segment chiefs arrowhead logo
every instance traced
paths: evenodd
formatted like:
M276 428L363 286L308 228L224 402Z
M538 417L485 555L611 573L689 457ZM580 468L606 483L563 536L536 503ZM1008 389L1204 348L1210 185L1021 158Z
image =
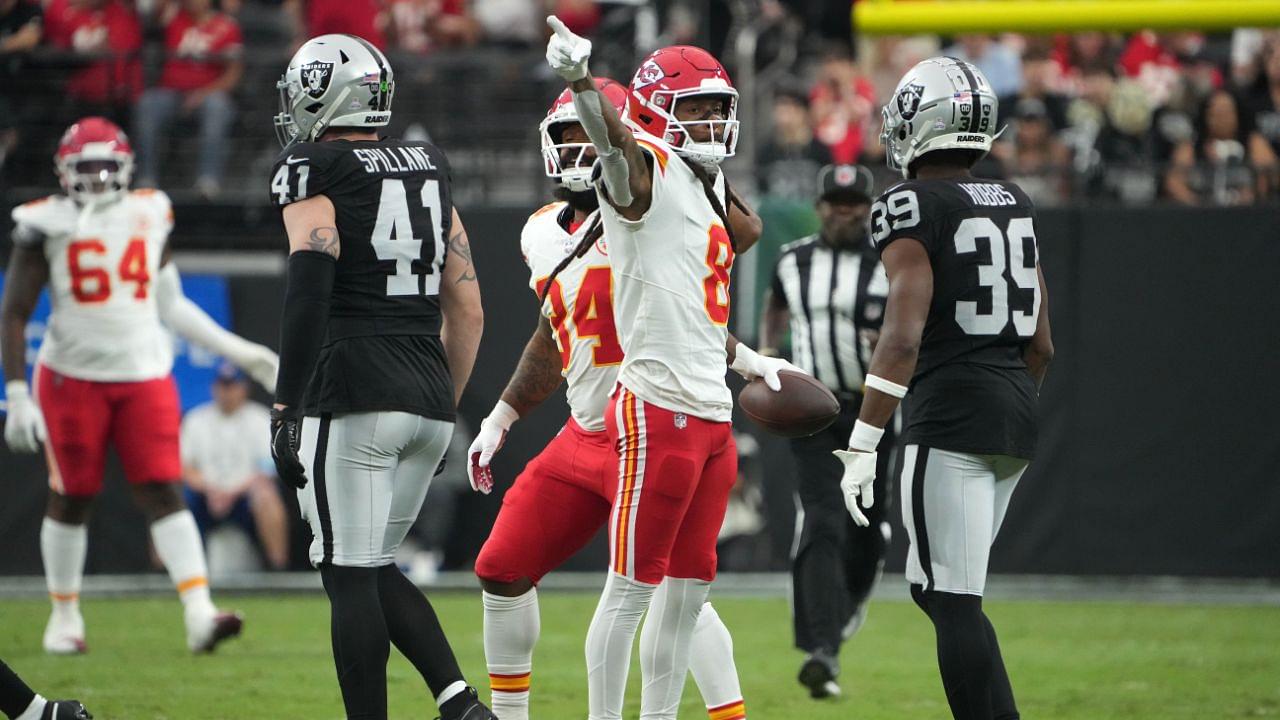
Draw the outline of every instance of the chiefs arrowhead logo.
M633 89L637 90L654 84L665 78L665 73L659 64L654 59L647 59L637 72L633 81Z

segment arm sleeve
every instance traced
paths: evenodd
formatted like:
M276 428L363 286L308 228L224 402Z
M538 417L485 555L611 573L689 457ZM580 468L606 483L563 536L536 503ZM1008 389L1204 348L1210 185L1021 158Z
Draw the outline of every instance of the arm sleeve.
M175 266L170 263L159 270L156 286L156 302L161 319L171 330L191 342L201 346L238 364L244 364L246 357L255 348L254 344L224 329L182 292L180 276Z
M290 408L300 408L305 390L313 374L326 333L332 289L336 272L336 260L331 256L317 251L298 251L289 256L287 271L287 282L281 328L280 363L275 402Z

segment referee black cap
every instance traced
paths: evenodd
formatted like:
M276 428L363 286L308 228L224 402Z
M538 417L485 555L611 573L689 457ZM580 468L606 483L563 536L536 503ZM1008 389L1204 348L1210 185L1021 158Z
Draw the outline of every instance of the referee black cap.
M836 201L842 200L860 203L870 203L874 194L874 180L870 170L860 165L839 164L823 166L820 170L818 176L819 200Z

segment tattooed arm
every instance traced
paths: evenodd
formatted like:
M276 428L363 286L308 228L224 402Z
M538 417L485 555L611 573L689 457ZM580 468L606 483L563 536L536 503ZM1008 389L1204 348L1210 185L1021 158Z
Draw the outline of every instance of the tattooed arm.
M326 254L337 260L340 253L340 244L336 224L336 211L328 196L319 195L296 202L284 207L283 216L288 235L291 254L303 251L311 251Z
M484 317L478 280L466 230L456 209L454 208L440 287L440 295L443 318L441 337L448 361L454 387L455 404L460 400L472 371L482 334Z
M561 371L561 357L552 333L551 325L545 316L540 316L538 325L525 347L514 373L500 398L512 407L522 417L535 408L554 392L564 380Z

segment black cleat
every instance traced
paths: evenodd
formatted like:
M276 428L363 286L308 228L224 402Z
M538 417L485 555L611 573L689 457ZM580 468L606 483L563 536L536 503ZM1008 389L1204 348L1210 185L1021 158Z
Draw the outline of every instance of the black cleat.
M478 700L476 690L472 687L468 686L464 692L448 700L441 709L441 716L435 720L499 720L497 716L486 706Z
M42 713L41 720L92 720L92 714L77 700L48 700Z
M839 670L838 662L835 657L823 651L818 651L809 655L803 664L798 675L798 681L808 689L812 698L821 699L840 696L843 692L835 680Z

